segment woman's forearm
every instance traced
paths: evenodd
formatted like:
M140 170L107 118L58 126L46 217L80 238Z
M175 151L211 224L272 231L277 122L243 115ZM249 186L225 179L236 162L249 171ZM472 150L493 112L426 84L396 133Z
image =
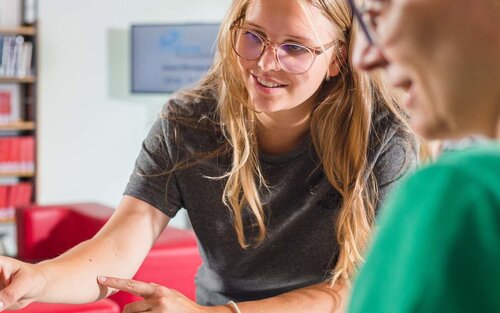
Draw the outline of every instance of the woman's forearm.
M291 291L278 296L256 301L241 302L237 304L241 313L323 313L341 313L345 312L348 299L350 293L350 289L347 285L330 287L329 284L319 284ZM214 310L214 312L231 312L227 307L223 308L221 306L219 310ZM232 312L237 313L233 308Z
M45 288L36 301L45 302L80 303L92 301L107 296L107 289L97 284L97 276L102 275L121 277L132 277L139 268L157 237L168 223L169 219L160 211L141 201L129 197L125 197L117 211L95 237L80 244L57 258L39 263L36 266L45 278L46 282Z
M139 266L126 261L125 265L123 259L110 245L100 243L97 244L91 240L82 243L59 257L54 259L42 262L36 265L41 271L45 277L47 283L44 291L37 301L44 302L81 303L89 302L107 296L105 290L97 284L96 279L98 275L102 275L106 273L112 273L120 277L129 277L133 275Z

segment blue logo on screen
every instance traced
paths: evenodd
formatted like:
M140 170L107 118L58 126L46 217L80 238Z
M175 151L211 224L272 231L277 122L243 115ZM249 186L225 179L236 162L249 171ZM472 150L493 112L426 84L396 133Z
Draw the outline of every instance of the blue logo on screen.
M162 35L159 39L159 43L162 50L168 53L173 54L180 54L186 56L196 56L202 54L203 50L201 45L193 45L191 42L191 45L184 44L182 41L182 35L180 31L176 30L171 30Z

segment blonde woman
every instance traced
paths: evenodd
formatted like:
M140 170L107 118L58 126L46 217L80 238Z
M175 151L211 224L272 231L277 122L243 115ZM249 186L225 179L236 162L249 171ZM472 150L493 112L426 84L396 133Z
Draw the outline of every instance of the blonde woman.
M91 301L109 294L115 288L141 295L145 300L127 305L126 312L328 312L342 309L351 277L362 256L378 206L388 190L416 161L416 141L409 131L397 101L398 95L391 93L377 76L358 73L351 70L350 53L355 31L351 29L352 19L348 4L342 0L291 1L287 0L235 0L232 4L219 33L218 52L213 68L197 86L174 95L144 142L124 197L113 217L94 238L56 259L33 266L2 258L2 272L10 283L0 294L0 301L12 308L34 301L79 302ZM186 209L198 238L203 262L197 276L197 304L167 287L122 279L132 277L155 240L180 208ZM78 290L68 287L78 281ZM88 259L102 261L89 263Z

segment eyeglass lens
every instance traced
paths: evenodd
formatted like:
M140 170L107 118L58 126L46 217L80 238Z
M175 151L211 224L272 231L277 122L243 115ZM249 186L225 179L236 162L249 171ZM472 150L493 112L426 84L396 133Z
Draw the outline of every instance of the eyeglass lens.
M288 43L283 43L276 48L277 58L283 70L294 73L302 73L307 71L311 66L314 60L314 54L307 48L298 44ZM263 38L251 31L243 29L236 29L233 40L233 46L237 54L241 57L248 60L254 60L260 57L266 48L266 44Z

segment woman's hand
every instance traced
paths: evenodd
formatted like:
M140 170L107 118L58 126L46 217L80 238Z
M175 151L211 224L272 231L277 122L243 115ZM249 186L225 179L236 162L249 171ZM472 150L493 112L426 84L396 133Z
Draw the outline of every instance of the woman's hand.
M13 310L22 308L36 300L42 293L47 283L46 278L42 271L38 269L37 265L26 263L12 258L0 256L0 311L7 309Z
M199 305L187 298L176 290L171 289L152 283L147 283L133 280L102 276L98 276L98 282L103 286L127 292L144 298L144 300L128 304L124 308L123 313L146 312L169 313L177 313L218 312L231 312L226 308L219 307L220 311L215 307L206 307Z

